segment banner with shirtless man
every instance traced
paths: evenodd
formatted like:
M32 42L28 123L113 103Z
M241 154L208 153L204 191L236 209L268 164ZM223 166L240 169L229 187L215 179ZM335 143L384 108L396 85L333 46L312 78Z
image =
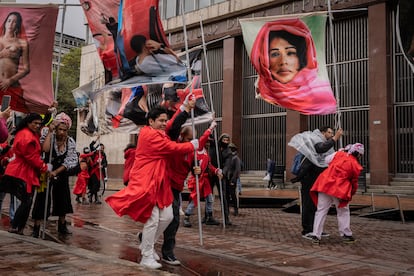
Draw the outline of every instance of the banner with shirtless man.
M45 113L54 100L51 73L56 22L58 11L58 5L38 5L0 4L0 20L1 24L0 37L0 96L7 95L11 95L11 101L10 105L13 110L26 113L31 112Z

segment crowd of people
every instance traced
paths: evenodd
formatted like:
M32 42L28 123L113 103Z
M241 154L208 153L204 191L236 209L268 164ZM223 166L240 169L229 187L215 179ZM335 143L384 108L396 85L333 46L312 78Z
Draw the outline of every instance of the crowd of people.
M233 216L238 216L238 184L240 180L241 164L236 145L232 143L230 135L223 133L214 144L213 133L217 125L214 119L199 138L192 127L184 124L191 116L191 110L195 105L195 98L190 95L170 120L167 111L160 107L152 108L147 115L147 125L140 129L137 145L129 143L124 150L125 164L123 180L125 188L104 199L119 216L128 215L134 220L144 224L142 233L138 234L142 258L140 262L143 266L156 269L162 267L160 260L171 265L181 265L174 253L177 232L180 224L180 210L184 209L183 227L192 227L191 216L202 198L206 202L203 221L204 225L220 225L213 215L214 189L216 185L224 215L223 221L226 226L232 225L230 218L230 207L234 208ZM69 175L78 175L72 193L76 195L76 202L80 204L101 203L98 193L107 176L106 171L107 162L103 144L97 140L90 143L81 154L77 153L75 140L67 134L73 122L66 113L58 113L51 122L35 112L26 115L9 135L5 121L10 117L11 109L0 112L0 162L2 173L0 184L0 203L7 192L18 200L11 201L10 210L11 225L8 232L22 234L31 213L34 225L32 235L39 238L41 221L51 215L58 217L58 234L71 235L66 222L66 215L73 212L69 182ZM358 176L362 169L359 160L364 153L364 145L355 143L335 152L334 147L343 134L342 129L338 129L335 134L332 128L327 126L295 135L288 143L303 155L297 175L290 181L301 182L302 236L316 243L329 234L322 231L330 205L335 204L337 211L339 232L345 242L355 242L350 226L349 204L358 187ZM188 206L184 206L181 196L186 182L190 193ZM153 247L162 234L164 238L160 257Z

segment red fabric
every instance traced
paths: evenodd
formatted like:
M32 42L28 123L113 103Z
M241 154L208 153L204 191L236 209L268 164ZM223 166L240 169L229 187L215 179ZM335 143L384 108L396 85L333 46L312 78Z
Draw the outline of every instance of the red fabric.
M19 111L24 113L28 113L29 111L27 107L26 106L24 98L24 92L22 88L23 87L17 86L19 87L10 87L5 91L1 91L0 96L6 95L10 95L11 97L10 106L12 110Z
M166 177L166 182L174 189L179 191L183 191L185 179L186 179L191 169L194 165L194 152L183 155L178 155L178 154L171 156L167 164ZM205 145L208 140L209 135L211 134L211 130L207 129L204 133L199 140L199 149L203 149Z
M85 194L86 192L86 188L90 177L88 171L89 170L82 170L77 176L77 181L76 179L75 185L73 190L73 194L78 195Z
M317 207L318 196L318 192L322 192L329 195L340 199L341 201L338 207L344 207L351 201L352 197L356 192L358 187L358 178L363 168L355 157L344 152L338 151L329 165L328 168L321 173L313 185L310 193L311 197Z
M40 155L41 151L41 148L38 135L34 133L28 128L24 128L17 133L13 143L13 147L15 155L15 159L10 162L6 168L5 174L13 177L21 179L26 182L27 186L27 192L30 193L32 192L32 186L40 186L39 177L40 173L47 171L47 166L42 160Z
M318 67L315 47L310 30L300 19L282 19L269 22L264 25L260 30L253 45L250 55L252 63L259 75L257 86L261 98L270 103L301 112L303 114L328 114L335 113L336 109L336 101L333 95L329 81L321 80L317 79ZM304 37L307 45L307 66L298 72L294 79L284 84L272 78L269 62L269 32L283 30L298 36Z
M7 141L8 135L8 131L6 123L6 119L4 118L0 118L0 142L2 143L6 141L6 145L7 147Z
M150 218L153 208L155 204L162 209L172 204L173 198L170 186L165 183L166 165L168 158L174 155L182 155L193 151L193 146L190 142L184 143L177 143L169 140L164 131L156 130L149 126L146 126L140 129L138 145L136 151L134 164L130 173L130 179L127 187L107 198L105 200L119 216L128 215L134 220L144 223Z
M124 160L125 158L124 166L123 179L123 183L124 183L128 182L130 177L129 176L130 172L135 160L135 148L129 148L131 149L127 149L124 153Z
M197 152L197 159L202 172L199 176L199 182L200 198L204 198L212 193L210 182L209 173L216 174L217 170L210 162L210 158L206 150L205 149ZM195 206L199 203L197 202L196 183L196 179L194 175L190 175L188 182L188 189L191 191L190 196L193 201Z

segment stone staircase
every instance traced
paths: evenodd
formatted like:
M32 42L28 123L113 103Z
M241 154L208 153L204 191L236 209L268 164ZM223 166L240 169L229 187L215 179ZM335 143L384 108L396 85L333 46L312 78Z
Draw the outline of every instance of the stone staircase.
M397 175L397 176L393 178L389 185L378 185L367 183L367 188L366 192L368 193L383 194L394 194L410 196L414 196L414 175Z
M245 171L241 174L240 179L243 188L250 188L263 189L267 188L268 182L268 181L263 180L264 177L266 173L265 171ZM288 180L286 183L285 179L285 175L284 173L282 177L281 173L280 175L276 175L273 179L273 182L278 185L279 188L281 184L284 189L297 189L298 185L294 184L291 184Z

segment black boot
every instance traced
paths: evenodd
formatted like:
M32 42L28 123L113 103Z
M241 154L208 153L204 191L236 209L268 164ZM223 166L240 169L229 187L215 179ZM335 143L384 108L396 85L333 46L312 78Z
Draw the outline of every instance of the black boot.
M210 212L207 216L205 223L207 225L219 225L220 223L214 219L211 213Z
M77 203L81 203L80 199L80 195L77 195L76 197L76 201Z
M186 227L192 227L192 225L190 221L190 216L186 215L185 216L183 222L183 226Z
M32 237L37 238L39 238L40 230L40 225L34 225L32 235Z
M65 220L62 224L59 220L58 225L58 230L59 234L65 235L69 235L73 233L69 231L66 224L66 222Z

